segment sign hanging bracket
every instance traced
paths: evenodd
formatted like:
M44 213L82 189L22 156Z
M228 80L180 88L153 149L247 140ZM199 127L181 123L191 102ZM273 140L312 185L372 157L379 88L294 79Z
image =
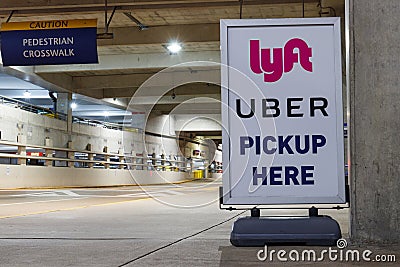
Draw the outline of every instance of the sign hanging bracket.
M107 22L106 27L106 32L108 33L109 26L111 22L117 8L115 5L114 7L110 17Z
M13 9L10 13L10 14L7 19L6 22L7 23L10 21L15 11Z
M109 30L109 26L111 22L117 7L115 5L112 12L110 18L108 18L108 14L107 13L108 9L108 5L107 0L105 0L104 11L104 20L105 32L103 33L97 34L97 39L113 39L113 33L109 33L108 30Z

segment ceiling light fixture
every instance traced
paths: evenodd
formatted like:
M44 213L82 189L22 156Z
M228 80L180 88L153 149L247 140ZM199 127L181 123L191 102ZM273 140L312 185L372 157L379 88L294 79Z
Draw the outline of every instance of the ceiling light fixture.
M181 52L182 47L179 43L175 42L173 42L166 46L167 50L172 54L177 54L180 50Z
M71 106L71 109L76 109L78 105L74 102L72 102L70 106Z
M31 94L27 89L23 94L25 98L30 98Z

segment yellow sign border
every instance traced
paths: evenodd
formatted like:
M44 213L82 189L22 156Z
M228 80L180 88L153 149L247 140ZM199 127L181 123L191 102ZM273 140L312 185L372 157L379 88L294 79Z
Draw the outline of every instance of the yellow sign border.
M59 20L37 21L16 22L2 23L1 26L1 31L8 31L31 30L42 30L61 29L84 28L97 28L97 19L78 19L74 20Z

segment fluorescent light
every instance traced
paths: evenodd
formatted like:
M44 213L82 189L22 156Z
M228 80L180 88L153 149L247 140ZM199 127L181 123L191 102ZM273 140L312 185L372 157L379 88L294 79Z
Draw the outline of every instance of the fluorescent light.
M72 102L70 106L71 106L71 109L76 109L78 105L74 102Z
M31 94L27 89L23 94L25 98L30 98Z
M175 54L179 52L182 48L182 46L178 43L175 42L170 44L167 47L168 51L173 54Z

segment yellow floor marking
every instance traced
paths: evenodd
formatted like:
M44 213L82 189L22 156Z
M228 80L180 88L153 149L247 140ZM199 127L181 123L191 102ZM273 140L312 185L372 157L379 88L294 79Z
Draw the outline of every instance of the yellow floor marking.
M53 202L66 201L80 199L86 199L90 197L83 196L85 197L68 198L62 199L50 200L32 201L22 202L10 203L0 204L0 206L10 206L14 205L29 204L42 203Z
M124 187L129 187L150 186L156 186L174 184L178 184L187 183L192 181L194 180L183 180L181 181L168 183L148 184L128 184L114 185L94 186L66 186L46 187L37 187L17 188L0 188L0 191L10 191L14 190L18 191L19 190L23 191L32 190L48 190L55 189L53 190L62 189L82 189L89 188L87 189L94 188L92 189L101 188Z

